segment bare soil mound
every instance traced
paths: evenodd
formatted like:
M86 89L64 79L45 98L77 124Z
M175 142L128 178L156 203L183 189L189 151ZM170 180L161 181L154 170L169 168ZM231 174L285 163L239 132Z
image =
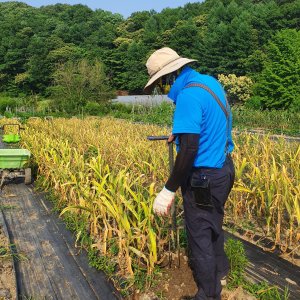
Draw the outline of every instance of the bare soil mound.
M194 280L192 272L188 264L188 260L186 256L182 254L180 262L180 269L178 266L178 261L176 260L171 266L171 268L167 267L164 268L158 283L153 290L147 292L143 294L136 294L132 296L130 300L156 300L160 299L171 300L176 300L187 299L191 298L195 295L197 291L197 287ZM255 297L246 293L241 287L233 291L230 291L223 287L222 294L222 300L255 300Z

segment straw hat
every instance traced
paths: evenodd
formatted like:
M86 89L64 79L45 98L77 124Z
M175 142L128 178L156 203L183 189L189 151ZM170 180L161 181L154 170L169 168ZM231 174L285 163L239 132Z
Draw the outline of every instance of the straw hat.
M178 55L175 51L168 47L164 47L154 52L149 58L146 63L146 65L150 79L144 88L145 89L155 82L156 80L165 75L173 72L177 70L183 66L191 62L198 61L193 59L184 58Z

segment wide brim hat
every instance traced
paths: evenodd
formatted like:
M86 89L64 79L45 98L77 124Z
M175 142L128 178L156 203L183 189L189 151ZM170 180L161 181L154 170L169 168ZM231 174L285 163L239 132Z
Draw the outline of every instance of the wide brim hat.
M168 74L173 72L179 69L183 66L189 63L198 61L194 59L185 58L178 55L172 48L164 47L154 52L149 58L146 63L146 65L150 78L146 85L145 85L144 89L148 88L157 80L161 77Z

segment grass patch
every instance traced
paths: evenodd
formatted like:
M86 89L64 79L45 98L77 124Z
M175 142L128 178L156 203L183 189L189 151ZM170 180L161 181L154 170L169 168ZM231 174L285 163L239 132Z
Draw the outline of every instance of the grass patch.
M251 109L240 106L232 106L233 124L233 128L240 130L248 130L257 129L274 134L283 134L295 136L300 135L300 113L281 110L264 111ZM172 126L172 119L174 110L174 106L168 102L164 102L159 105L143 105L123 104L117 103L111 105L107 113L112 116L118 118L127 119L135 122L139 122L162 125L168 126Z
M281 110L274 110L270 111L266 110L265 111L249 109L241 106L237 106L232 108L233 120L233 127L239 129L261 129L268 132L275 134L300 135L300 113Z

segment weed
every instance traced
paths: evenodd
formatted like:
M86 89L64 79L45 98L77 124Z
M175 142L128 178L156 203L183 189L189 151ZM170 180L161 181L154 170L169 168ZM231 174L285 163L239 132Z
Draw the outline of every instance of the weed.
M28 260L28 258L24 255L20 253L17 253L16 248L17 247L13 244L11 244L7 247L3 246L0 246L0 257L1 259L12 258L17 261L21 261Z
M245 281L244 275L248 262L248 260L245 254L245 250L241 241L239 241L232 239L228 239L225 244L225 251L230 263L230 272L228 276L228 288L230 289L235 288L244 283Z
M0 210L4 210L15 209L19 207L15 205L9 205L3 204L5 205L0 205Z
M253 295L258 299L263 300L285 300L289 299L289 293L287 288L286 287L283 296L279 291L278 287L276 286L271 286L267 284L269 283L263 282L256 284L244 284L243 287L244 289Z
M102 270L103 271L108 275L112 276L116 269L116 263L115 263L110 259L105 256L101 256L98 250L94 249L90 249L88 252L88 257L90 266L94 267L98 270Z

